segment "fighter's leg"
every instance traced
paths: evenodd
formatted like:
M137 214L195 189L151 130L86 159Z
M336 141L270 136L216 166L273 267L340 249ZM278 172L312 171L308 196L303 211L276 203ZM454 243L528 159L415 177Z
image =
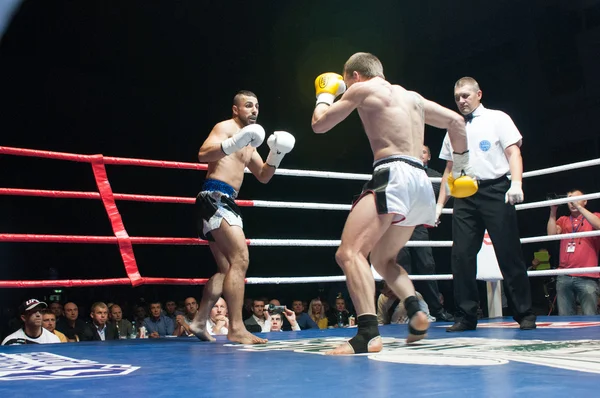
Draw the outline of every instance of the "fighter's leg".
M210 335L206 329L206 323L212 308L222 294L224 279L230 267L229 262L223 253L220 251L216 242L209 242L209 246L219 270L209 280L203 289L203 293L199 308L193 321L190 328L199 339L206 341L215 341L216 339Z
M431 275L435 274L435 262L431 247L412 247L412 273L405 267L403 263L398 263L404 267L409 274L416 275ZM415 290L422 294L424 300L427 304L431 314L435 317L440 315L447 316L440 301L440 293L436 279L426 281L414 281ZM427 229L422 226L416 227L410 239L413 241L429 241L429 234Z
M410 343L425 338L429 323L427 316L420 308L415 292L414 286L407 272L400 266L396 262L397 254L411 237L414 227L393 226L389 228L378 242L371 253L371 262L376 271L382 276L390 288L404 303L409 319L409 335L406 342Z
M349 215L342 233L341 244L336 253L336 260L346 276L348 289L357 313L358 334L347 343L336 348L327 354L336 355L370 352L379 352L382 348L382 342L378 331L374 298L375 292L374 278L367 260L368 255L376 243L390 226L394 216L393 214L378 215L376 208L374 195L368 194L358 201Z
M229 324L228 339L234 342L245 344L256 344L265 343L267 340L256 337L247 331L243 322L242 313L245 285L245 277L249 262L249 255L245 236L242 228L235 226L231 226L226 222L222 222L220 228L211 232L218 248L229 264L229 269L226 274L223 283L223 294L227 303L229 312Z

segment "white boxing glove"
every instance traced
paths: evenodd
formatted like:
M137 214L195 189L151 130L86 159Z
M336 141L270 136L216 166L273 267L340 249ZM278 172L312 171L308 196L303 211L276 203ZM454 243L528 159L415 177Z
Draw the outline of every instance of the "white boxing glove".
M453 159L452 176L455 180L464 175L475 179L475 173L473 169L470 165L469 151L468 150L460 154L455 152L452 154Z
M295 138L290 133L283 131L276 131L268 138L267 143L270 148L271 149L267 158L266 163L269 165L277 168L284 156L292 150L294 146L295 142Z
M251 124L242 128L238 133L222 142L221 147L223 151L226 155L229 155L240 150L248 145L252 145L254 147L258 147L263 143L265 136L265 132L262 126L255 124Z
M510 189L506 192L505 197L505 203L509 203L512 205L523 202L524 196L522 189L522 182L516 181L512 181L511 184Z

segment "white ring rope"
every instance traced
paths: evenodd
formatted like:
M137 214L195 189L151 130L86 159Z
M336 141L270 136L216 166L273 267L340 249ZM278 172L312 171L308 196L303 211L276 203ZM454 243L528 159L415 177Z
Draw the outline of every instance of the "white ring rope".
M347 277L343 276L291 277L250 277L246 279L246 284L290 284L332 282L345 282ZM312 240L304 239L296 240L274 239L250 239L248 243L252 246L271 246L288 247L292 246L331 247L340 246L341 240ZM351 205L318 203L261 201L253 201L255 207L327 210L342 210L347 211L351 210ZM366 174L278 169L275 174L288 176L311 177L334 179L360 180L369 181L372 175ZM559 205L574 201L600 199L600 193L578 196L515 205L516 210L524 210ZM596 159L522 173L524 178L549 174L586 167L600 165L600 159ZM577 268L531 271L527 272L528 276L535 277L582 274L600 272L600 267L587 267L585 268ZM585 232L523 238L519 239L522 244L528 243L543 242L567 239L600 236L600 231ZM452 241L408 241L405 247L452 247ZM452 274L435 274L433 275L411 275L410 280L453 280ZM443 209L442 214L452 214L453 209ZM441 182L441 178L431 177L431 182ZM381 280L380 275L374 275L376 280Z
M573 196L566 198L555 199L529 203L514 205L517 211L551 206L564 204L575 201L596 199L600 198L600 193L593 193L577 196ZM453 209L443 209L442 214L453 214Z
M372 174L345 173L343 172L332 172L309 170L287 169L277 169L275 174L285 176L322 178L331 179L335 179L358 180L367 181L372 178ZM593 159L591 160L583 161L564 165L526 172L523 173L523 178L531 177L549 174L581 168L600 165L600 159ZM441 182L441 178L437 177L431 177L431 182ZM245 169L245 173L250 173L250 169Z
M275 201L253 200L253 207L272 208L304 209L307 210L340 210L347 211L351 210L352 205L348 204L315 203L307 202L293 202ZM555 199L516 205L515 207L517 211L546 207L563 204L574 201L598 199L600 198L600 193L595 193L578 196L574 196L567 198ZM453 214L453 209L443 209L442 214Z
M258 200L252 200L253 204L253 207L272 208L302 209L309 210L337 210L350 211L352 206L349 204L340 204L322 203L300 202L270 201ZM577 196L573 196L566 198L547 200L516 205L515 207L517 211L546 207L563 204L570 202L584 200L600 199L600 193L593 193ZM453 209L443 209L441 214L453 214Z
M249 277L245 280L247 284L294 284L309 283L332 282L346 282L346 276L318 276L316 277ZM600 267L590 267L586 268L578 268L560 269L533 271L527 271L528 277L542 277L547 276L583 274L600 272ZM409 275L409 279L417 281L440 280L453 280L452 274L437 274L435 275ZM382 280L381 276L374 275L375 280L380 281Z
M348 204L337 204L319 203L297 202L268 201L257 200L253 200L253 207L279 208L300 209L327 210L343 210L350 211L352 206Z
M591 160L583 161L564 165L526 172L522 173L524 178L556 173L564 171L568 171L576 169L600 165L600 159L593 159Z
M320 240L298 239L249 239L249 246L292 247L337 247L341 244L341 240ZM580 238L600 236L600 230L595 231L581 232L555 235L520 238L521 244L560 240L574 238ZM451 247L453 242L451 241L408 241L405 247Z

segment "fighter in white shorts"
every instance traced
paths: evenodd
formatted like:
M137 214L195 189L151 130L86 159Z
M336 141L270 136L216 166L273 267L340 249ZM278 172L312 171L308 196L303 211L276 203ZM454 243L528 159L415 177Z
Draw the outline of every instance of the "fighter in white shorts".
M374 170L372 179L366 183L357 202L365 195L371 193L375 195L375 202L378 214L395 214L391 225L406 226L412 226L419 225L434 226L436 221L435 206L435 197L431 182L427 176L422 160L409 156L394 155L373 162Z
M325 133L357 109L374 155L375 170L365 192L355 204L347 219L335 259L345 273L350 294L357 312L358 334L348 342L329 352L334 355L382 351L382 343L379 333L374 299L375 291L374 279L367 258L393 291L403 302L409 318L408 343L424 338L429 325L427 315L421 311L412 283L405 270L396 263L397 254L409 239L416 225L435 223L435 207L433 189L419 160L424 140L424 124L447 129L454 150L461 153L454 156L462 160L454 164L457 176L473 174L468 166L468 153L464 119L458 114L397 85L392 85L384 79L382 63L373 54L357 53L350 57L344 66L343 77L334 73L327 73L318 77L315 82L317 101L312 120L314 133ZM335 98L342 94L341 99L334 103Z

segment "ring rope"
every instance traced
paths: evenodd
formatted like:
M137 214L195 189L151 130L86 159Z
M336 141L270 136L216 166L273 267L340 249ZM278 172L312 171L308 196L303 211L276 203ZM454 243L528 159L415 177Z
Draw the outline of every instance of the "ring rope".
M60 243L105 244L111 244L118 243L117 237L109 236L52 235L48 234L18 234L2 233L0 236L0 242L27 242ZM246 239L246 245L260 247L337 247L341 244L341 240L321 240L299 239ZM208 245L208 241L196 238L158 237L127 237L132 244L161 245ZM556 235L521 238L520 240L522 244L552 241L575 238L580 238L600 236L600 230L581 232ZM408 241L405 247L451 247L453 242L451 241Z
M285 284L308 283L333 282L345 282L347 277L343 276L328 276L306 277L249 277L246 281L247 284ZM561 269L534 271L527 271L528 276L533 277L538 277L570 274L585 274L589 273L600 272L600 267L589 267L587 268L577 268ZM453 274L436 274L434 275L409 275L409 279L418 281L441 280L453 280ZM374 275L374 278L379 281L383 280L380 275Z
M114 200L129 200L155 202L191 203L195 198L187 198L113 193L106 175L105 164L203 170L208 169L206 164L110 157L99 155L86 155L6 147L0 147L0 153L11 155L29 156L90 163L92 168L99 192L24 190L1 189L3 194L36 194L31 196L71 197L101 199L107 212L115 237L53 235L17 234L0 234L0 241L26 242L89 243L118 243L128 278L118 278L99 280L33 281L0 281L0 286L6 286L4 282L12 286L30 286L37 284L64 283L69 286L82 285L119 284L130 284L134 286L146 283L171 283L175 284L206 283L205 279L153 278L142 277L139 273L131 244L167 244L206 245L207 241L191 238L128 237ZM239 201L242 206L325 209L340 210L349 210L350 205L342 205L315 203L255 201ZM340 241L291 240L271 239L248 239L247 244L254 246L338 246ZM371 174L362 174L278 169L277 174L292 176L366 180L371 178ZM600 164L600 159L523 173L524 177L551 173ZM451 246L452 242L409 242L408 246ZM569 239L569 233L561 236L524 238L522 242L526 240L539 241ZM539 202L519 206L530 208L543 207L550 205ZM555 204L566 203L577 199L572 197L568 199L555 200ZM440 181L440 178L431 178L432 181ZM591 233L579 233L574 235L583 235ZM589 268L582 273L591 272ZM424 276L430 278L435 276Z
M79 287L100 286L123 285L132 285L132 281L128 278L110 278L108 279L81 279L59 280L32 280L10 281L0 281L0 288L29 288L52 287ZM166 278L152 277L142 277L137 281L137 285L146 284L163 285L167 284L172 285L203 285L208 282L209 278Z
M162 161L132 158L104 157L105 164L167 168L186 169L203 170L207 170L207 164L169 161ZM35 157L74 161L79 162L90 162L91 155L87 155L20 148L0 146L0 154ZM284 176L307 177L334 179L361 180L367 181L373 178L371 174L332 172L309 170L283 169L277 169L276 174ZM537 170L522 173L524 178L543 175L576 169L600 165L600 158ZM431 177L432 182L441 182L441 178L437 177ZM247 168L244 172L248 173L250 172Z
M40 280L18 281L0 281L0 288L28 288L51 287L82 287L97 286L120 285L131 285L130 278L114 278L112 279L80 280ZM346 276L336 276L298 277L249 277L245 279L246 284L298 284L332 282L346 282ZM141 277L141 284L199 285L203 285L208 282L209 278L175 278ZM600 267L556 269L551 270L529 271L527 273L529 277L538 277L564 275L586 274L596 272L600 272ZM433 275L409 275L409 279L418 281L441 280L453 280L452 274L435 274ZM382 280L381 276L374 275L374 278L379 281Z
M270 201L258 200L236 200L236 204L241 207L282 208L312 210L340 210L347 211L351 210L352 205L342 204L300 202ZM101 199L100 193L95 192L69 191L45 190L10 188L0 188L0 195L26 196L56 198L95 199ZM113 193L114 199L118 200L155 203L171 203L194 204L196 199L188 197L158 196L154 195L129 194ZM594 193L565 198L548 200L516 205L515 207L517 211L563 204L574 201L600 199L600 193ZM453 209L443 209L442 214L453 214Z

